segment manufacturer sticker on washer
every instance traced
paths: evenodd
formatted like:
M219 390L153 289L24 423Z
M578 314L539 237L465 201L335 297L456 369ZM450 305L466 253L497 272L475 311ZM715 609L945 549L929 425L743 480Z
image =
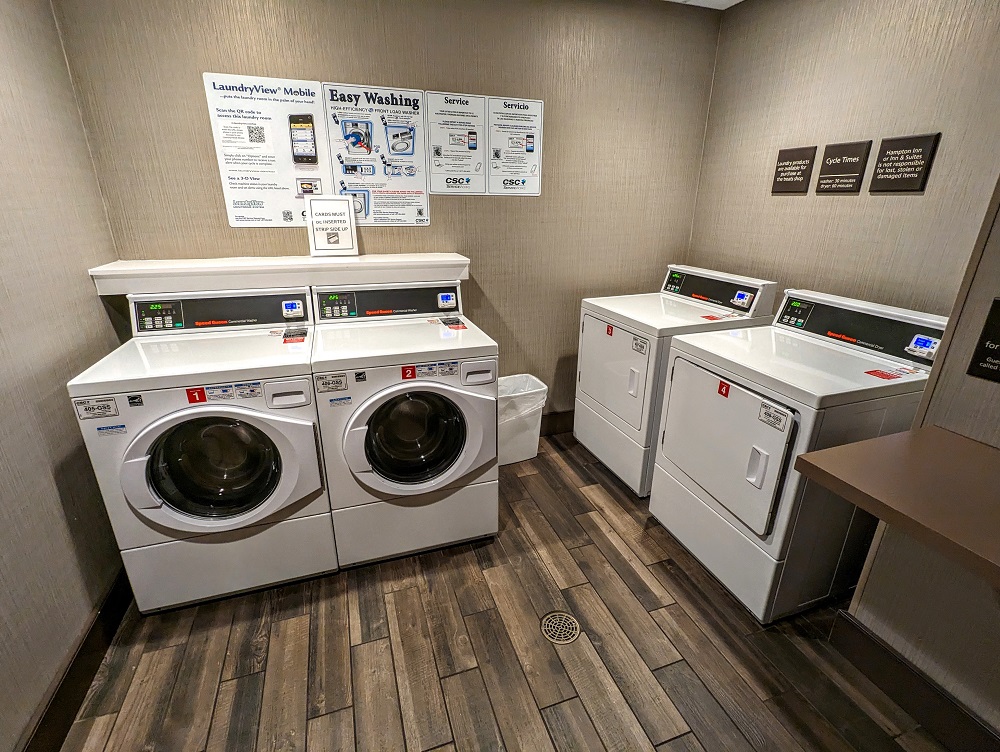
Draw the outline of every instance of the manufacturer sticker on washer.
M128 405L131 407L139 407L143 406L143 399L142 395L128 395L127 397Z
M75 406L80 420L111 417L118 416L119 414L115 398L111 397L101 398L78 399L73 402Z
M99 427L97 429L98 436L109 436L126 434L127 430L124 424Z
M335 374L326 374L316 376L316 383L317 391L321 393L326 392L348 390L348 379L346 373L337 373Z
M263 393L262 388L262 384L259 380L254 382L238 383L234 385L237 398L242 399L261 397Z
M216 386L206 387L205 391L207 400L212 401L232 400L235 399L236 393L233 385L218 385Z
M648 341L637 336L633 336L632 349L638 353L645 355L647 350Z
M458 361L452 361L450 362L443 362L437 364L439 376L453 376L458 374L459 370L459 365Z
M329 403L331 407L341 407L348 406L352 404L352 399L349 395L344 397L330 398Z
M435 362L434 364L426 364L418 365L416 368L417 378L423 378L434 377L438 376L438 366Z
M762 403L759 412L759 420L764 423L780 431L784 432L787 426L789 418L789 413L781 409L767 403Z

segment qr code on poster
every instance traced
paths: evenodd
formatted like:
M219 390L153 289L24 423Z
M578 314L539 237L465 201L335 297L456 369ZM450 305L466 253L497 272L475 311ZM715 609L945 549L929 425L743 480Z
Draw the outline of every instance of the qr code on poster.
M290 210L282 210L282 220L286 222L292 222L294 217L293 216L293 212Z
M265 130L263 126L247 125L248 139L250 143L262 144L266 142Z

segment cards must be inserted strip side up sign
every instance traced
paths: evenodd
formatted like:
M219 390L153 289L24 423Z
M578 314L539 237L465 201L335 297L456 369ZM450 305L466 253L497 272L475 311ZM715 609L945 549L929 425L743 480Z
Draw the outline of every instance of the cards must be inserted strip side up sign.
M807 194L818 146L811 146L779 150L777 158L772 187L772 194Z

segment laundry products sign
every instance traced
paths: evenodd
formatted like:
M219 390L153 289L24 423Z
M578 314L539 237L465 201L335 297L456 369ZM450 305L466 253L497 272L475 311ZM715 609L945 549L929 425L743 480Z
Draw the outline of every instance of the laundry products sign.
M203 77L229 225L233 227L265 227L306 226L305 197L324 194L331 191L332 174L326 134L323 90L319 82L209 73Z
M335 183L334 192L351 199L357 225L421 226L429 224L428 179L424 128L425 92L417 90L374 87L324 82L323 88Z

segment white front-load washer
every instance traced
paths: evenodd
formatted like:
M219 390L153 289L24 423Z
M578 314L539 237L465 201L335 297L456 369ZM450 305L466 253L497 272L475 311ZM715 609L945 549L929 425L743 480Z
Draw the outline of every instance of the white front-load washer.
M670 341L673 336L694 332L768 325L771 321L777 283L688 266L670 265L660 293L591 298L582 300L574 436L639 496L649 496L655 457L652 439L660 413Z
M844 593L856 584L877 520L802 476L794 468L795 457L802 453L906 430L910 427L947 321L942 317L808 291L788 290L772 326L680 336L673 339L668 366L669 375L656 446L656 460L649 511L763 623L799 611L824 599Z
M310 369L313 328L309 288L129 297L134 337L67 385L140 612L148 612L335 570L337 561L329 504L320 463L316 407Z
M341 566L376 560L495 534L498 528L497 417L497 344L462 315L459 283L419 284L404 287L376 286L315 290L319 318L312 358L326 473L330 485L334 527Z

